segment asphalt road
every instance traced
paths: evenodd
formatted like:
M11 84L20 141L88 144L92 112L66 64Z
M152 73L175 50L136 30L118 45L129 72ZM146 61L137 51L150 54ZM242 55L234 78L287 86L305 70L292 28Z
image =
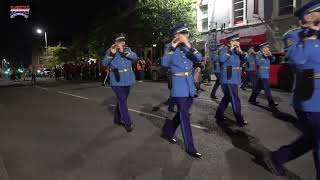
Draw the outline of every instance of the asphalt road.
M208 97L212 86L205 86L207 92L203 92L194 102L191 113L194 140L197 148L203 155L202 159L194 159L185 154L180 128L177 132L178 145L172 145L160 138L161 129L166 117L172 117L173 113L168 113L165 106L159 105L167 99L169 93L165 83L146 82L137 84L132 88L128 103L131 115L134 121L134 131L128 134L123 128L113 124L113 112L116 101L113 93L110 87L102 87L100 83L80 82L57 82L45 80L34 86L27 84L0 87L0 179L7 180L135 180L246 180L310 180L315 179L315 172L312 155L309 153L286 165L287 171L286 176L280 177L273 175L254 160L260 155L293 141L300 134L293 111L290 105L290 93L272 91L276 101L280 103L279 110L283 113L278 113L276 117L264 107L267 103L264 97L260 97L261 107L249 105L247 101L250 95L250 91L240 91L244 118L250 123L248 127L242 128L237 128L230 107L225 115L231 120L222 126L216 125L214 114L219 101L211 101ZM159 111L151 111L155 107L160 107Z

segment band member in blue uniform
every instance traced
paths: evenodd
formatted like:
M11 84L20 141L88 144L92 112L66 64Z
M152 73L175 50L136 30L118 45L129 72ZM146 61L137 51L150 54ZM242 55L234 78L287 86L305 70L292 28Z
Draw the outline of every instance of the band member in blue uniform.
M171 73L172 81L171 96L174 100L178 108L178 111L172 120L167 120L163 128L163 131L161 137L167 140L172 143L176 143L176 139L174 139L174 135L176 130L180 124L185 145L186 152L193 157L200 158L201 154L197 152L197 151L194 145L191 128L189 111L193 102L193 98L196 93L193 76L192 75L193 66L193 62L201 62L203 56L196 49L192 48L189 39L189 31L186 23L180 23L173 28L172 31L174 38L171 43L167 44L165 47L165 53L163 57L161 62L162 66L169 68Z
M127 103L127 99L129 95L130 91L130 87L136 82L134 74L132 68L132 63L138 59L138 56L128 47L126 47L126 43L125 34L121 33L115 36L115 44L111 46L111 48L107 50L106 54L101 64L110 68L110 72L109 76L110 80L110 84L116 96L118 101L114 117L114 123L119 125L123 125L128 132L131 132L133 128L131 119L128 110Z
M303 134L296 140L292 144L282 147L278 150L272 152L271 157L266 160L267 164L272 171L279 175L284 174L283 164L295 159L313 149L314 160L317 176L317 180L320 180L320 1L311 1L296 11L294 15L300 18L302 25L301 30L294 30L286 35L288 57L295 71L296 78L296 82L293 97L293 105L300 122L302 131Z
M235 34L225 39L229 40L228 47L223 48L220 53L220 63L222 64L221 68L221 86L224 96L220 103L216 112L216 118L218 122L224 120L224 113L230 101L232 105L233 112L237 121L238 126L242 127L248 123L243 119L241 112L241 104L240 99L238 95L238 86L241 81L241 76L240 57L243 56L243 53L240 46L240 41L239 34Z
M248 101L252 104L259 104L256 100L262 89L264 89L265 94L267 98L269 107L272 108L277 106L278 104L274 102L273 97L272 97L269 85L270 69L270 61L273 62L275 61L275 57L272 55L269 46L269 42L268 44L267 42L260 45L260 50L257 54L256 56L256 60L258 79L253 88L252 93Z
M219 99L216 96L216 92L218 88L220 85L220 63L219 56L220 50L224 48L224 46L221 42L219 45L218 43L218 50L211 53L211 55L210 59L213 66L212 65L213 69L213 73L214 73L216 77L216 81L213 87L211 94L211 98L214 99Z
M247 77L245 78L243 83L241 87L241 89L246 90L245 88L249 86L253 88L255 83L254 82L255 78L256 62L256 53L254 47L250 47L247 54L246 55L244 59L246 63L246 73Z

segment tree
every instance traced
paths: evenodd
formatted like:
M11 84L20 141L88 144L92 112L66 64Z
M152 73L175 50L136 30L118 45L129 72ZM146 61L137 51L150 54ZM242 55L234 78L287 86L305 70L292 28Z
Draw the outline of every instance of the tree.
M169 0L165 1L161 0L138 0L134 9L130 9L120 14L116 15L108 21L101 24L93 31L88 42L88 49L90 56L98 59L102 57L107 49L114 43L112 38L114 34L122 32L127 33L128 44L132 47L137 47L141 48L146 47L150 47L154 44L158 44L159 49L160 48L171 39L170 30L173 26L181 22L186 22L191 30L191 35L196 35L196 25L195 10L193 4L194 0Z
M69 49L59 44L58 46L48 46L47 50L46 50L41 58L42 64L43 64L47 67L52 67L58 65L62 63L65 63L69 61L72 61L72 57Z
M170 29L175 25L181 22L186 22L188 25L191 31L190 31L193 36L196 32L196 23L195 12L193 4L194 0L169 0L165 1L161 0L140 0L137 2L135 14L144 28L141 29L144 34L148 33L149 38L147 43L151 45L151 44L156 43L164 43L170 40Z

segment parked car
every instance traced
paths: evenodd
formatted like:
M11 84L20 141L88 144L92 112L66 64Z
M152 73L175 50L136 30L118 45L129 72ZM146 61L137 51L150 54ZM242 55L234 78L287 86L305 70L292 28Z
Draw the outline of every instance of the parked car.
M52 70L48 68L41 68L43 69L38 69L37 72L36 76L39 77L50 77L52 74Z
M168 73L168 69L164 67L161 66L161 59L157 59L152 65L151 67L150 74L151 79L154 81L164 80L167 79Z
M52 75L52 70L50 69L43 69L43 71L42 72L44 77L51 77Z
M273 52L274 57L275 55L276 61L270 64L270 76L269 83L271 87L275 87L279 88L283 90L291 91L293 86L294 81L294 77L292 69L289 63L285 53L277 52Z

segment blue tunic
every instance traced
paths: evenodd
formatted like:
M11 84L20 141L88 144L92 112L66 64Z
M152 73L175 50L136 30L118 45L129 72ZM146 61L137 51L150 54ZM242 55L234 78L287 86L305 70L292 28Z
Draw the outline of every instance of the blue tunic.
M213 73L220 73L221 69L220 71L220 64L218 52L211 52L211 54L210 58L213 70Z
M246 71L251 72L256 70L256 55L254 54L249 54L245 56L245 59L244 57L246 64L247 62L247 67Z
M179 73L183 73L187 72L191 74L192 74L193 68L193 62L201 62L202 60L202 55L198 51L194 49L190 49L184 46L178 46L178 47L174 49L171 45L172 44L167 44L165 47L165 53L163 57L162 58L161 65L165 67L169 68L172 75L172 83L171 96L174 97L193 97L196 93L196 91L194 83L194 79L192 75L186 76L176 76L173 74Z
M270 61L273 62L275 61L275 57L274 56L270 56L268 57L264 56L262 52L258 52L256 56L256 62L258 73L258 78L263 79L269 79L270 75Z
M288 56L290 61L297 72L300 72L307 69L311 69L316 73L320 73L320 41L319 37L316 39L309 39L297 41L292 45L288 48ZM306 112L320 112L320 79L315 77L314 82L314 89L312 97L308 100L304 101L302 101L294 96L293 101L294 107L299 110ZM302 84L304 83L299 83Z
M138 57L136 53L132 52L130 48L126 48L125 47L123 55L119 52L112 56L111 49L108 49L104 58L101 65L108 66L112 69L119 69L119 71L127 70L125 71L127 72L119 72L120 76L120 80L121 81L117 82L113 71L110 72L110 82L111 86L130 86L134 84L135 82L135 76L132 70L132 63L138 59Z
M236 84L236 85L240 84L241 80L241 75L240 60L240 56L234 51L236 50L230 51L229 48L226 47L222 49L220 53L220 63L222 63L221 76L220 81L221 79L221 84ZM228 79L227 74L227 67L228 67L231 66L232 68L232 75L230 79Z

